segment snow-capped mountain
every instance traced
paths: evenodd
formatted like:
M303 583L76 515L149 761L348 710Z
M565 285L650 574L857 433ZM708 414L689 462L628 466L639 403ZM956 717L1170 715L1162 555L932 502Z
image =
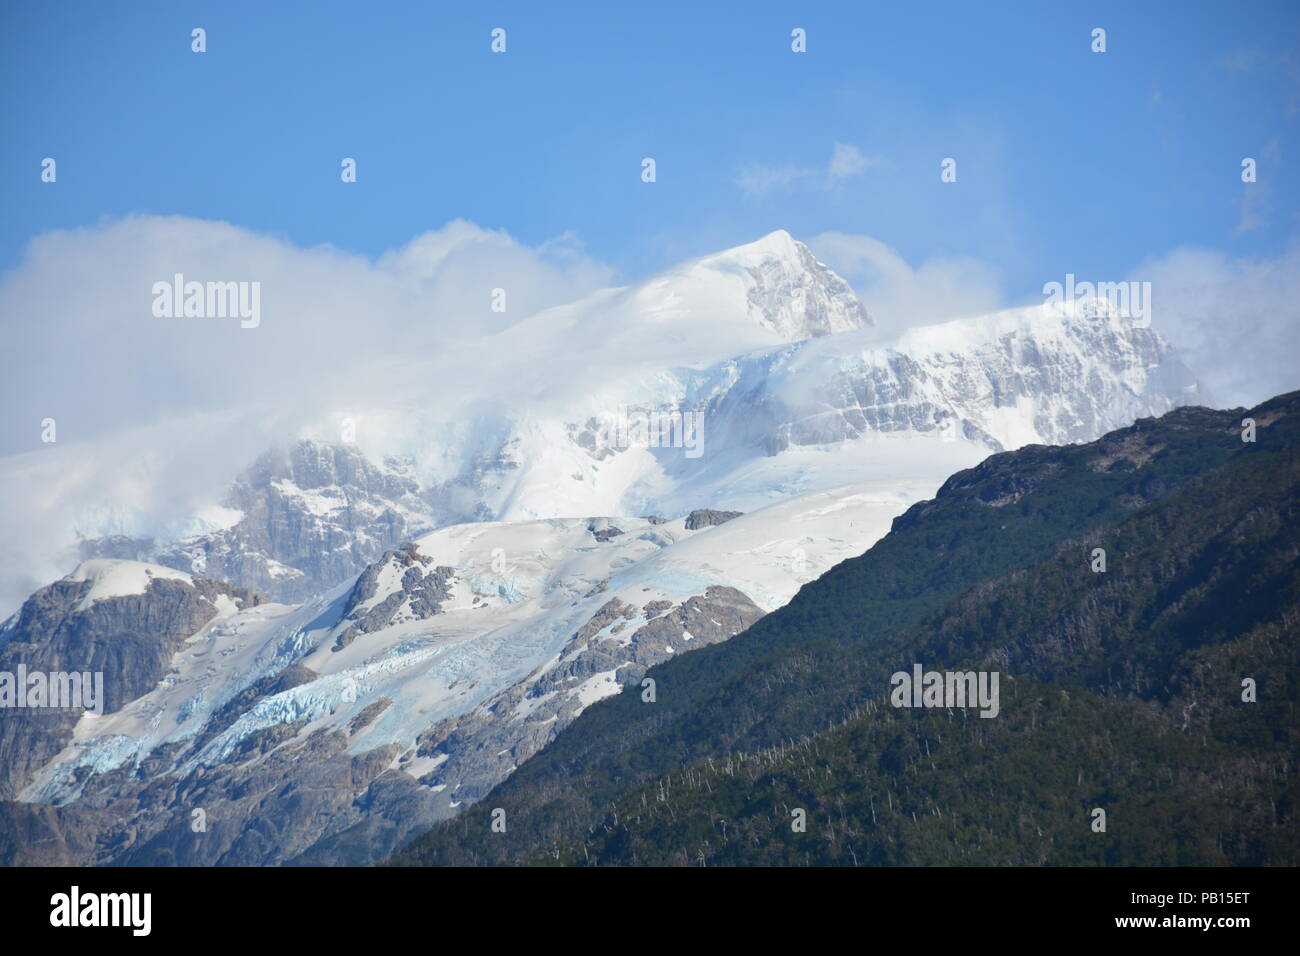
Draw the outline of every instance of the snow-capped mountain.
M1069 443L1087 440L1138 417L1155 415L1204 398L1195 378L1157 334L1107 310L1086 318L1063 316L1046 307L1032 307L912 329L885 343L872 334L847 334L732 359L708 370L692 389L713 405L709 419L723 442L759 444L772 456L793 445L820 445L848 441L870 434L929 433L971 439L991 450L1003 450L1030 443Z
M448 395L442 377L418 362L405 363L359 417L369 424L354 445L320 440L328 427L264 455L234 478L223 501L212 502L221 526L176 540L104 535L81 542L85 565L33 595L0 634L0 655L11 648L94 647L129 632L148 661L103 717L70 719L18 763L7 784L21 796L19 825L49 832L50 862L225 863L364 862L383 856L407 835L481 797L589 705L636 683L655 662L736 635L838 561L864 552L911 503L931 495L951 473L1024 443L1073 443L1204 398L1195 379L1158 335L1101 306L1065 313L1042 306L967 318L884 336L846 283L783 231L754 242L528 318L478 344L484 355L512 358L509 394ZM196 838L189 817L203 809L209 828Z
M873 321L848 284L813 256L809 249L784 230L778 230L752 243L699 259L634 288L628 298L630 309L644 315L654 315L657 321L725 322L738 329L750 324L775 335L780 341L791 342L873 326Z
M676 365L696 366L745 352L872 326L872 318L847 282L815 258L808 248L781 229L755 242L688 262L632 286L601 291L581 300L540 312L491 338L491 353L563 360L563 367L574 368L574 358L589 366L594 381L603 382L602 367L618 382L629 375L653 374ZM538 361L538 384L551 384L551 371Z
M431 499L443 520L510 519L577 513L659 512L676 514L695 506L752 508L794 491L833 487L899 465L903 474L970 466L988 453L1029 444L1087 441L1139 418L1207 400L1197 381L1158 333L1100 306L1087 317L1061 313L1044 305L915 328L891 338L865 327L749 351L716 361L666 367L652 377L629 380L549 416L523 413L498 419L460 470L431 489ZM671 432L679 417L687 437L682 442L627 440L628 422L643 422L652 439Z
M141 558L226 579L280 601L297 602L339 583L423 528L472 521L657 513L676 516L698 507L754 509L790 494L836 487L870 477L941 477L992 452L1030 443L1084 441L1143 416L1206 400L1195 380L1157 333L1101 307L1066 313L1043 306L961 319L889 336L880 333L850 287L783 230L756 242L684 264L637 285L607 291L529 317L478 345L483 358L521 357L513 393L496 397L446 395L439 375L407 365L361 417L370 423L357 446L311 440L268 454L235 479L221 510L226 526L176 541L138 541L119 536L82 542L81 555ZM310 433L335 435L331 412Z
M540 375L562 378L546 355L592 350L592 366L629 374L645 387L584 394L573 408L548 416L478 404L469 411L422 385L406 405L371 410L371 418L412 436L394 445L399 454L368 459L359 446L308 438L270 450L233 479L227 496L212 509L225 526L170 541L110 532L86 535L79 545L80 556L140 559L235 582L277 601L298 602L346 580L387 550L422 530L451 522L509 517L547 517L626 512L624 486L655 465L652 456L636 453L610 461L610 448L583 447L586 410L606 418L633 400L670 398L681 387L664 365L869 327L872 321L850 287L783 230L756 242L691 262L633 287L603 292L568 306L547 310L495 337L488 350L494 354L535 356ZM513 472L520 481L494 496L515 498L510 508L484 489ZM414 462L434 458L421 483Z

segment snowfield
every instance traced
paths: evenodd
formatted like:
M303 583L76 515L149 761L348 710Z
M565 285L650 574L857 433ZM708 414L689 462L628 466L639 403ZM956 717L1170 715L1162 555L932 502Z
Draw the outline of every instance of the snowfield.
M332 649L351 582L302 606L262 605L217 617L191 639L158 687L115 713L79 722L72 742L22 793L24 801L64 803L78 795L74 771L82 766L100 773L139 761L161 745L195 738L228 701L256 682L297 664L310 668L316 679L261 700L173 772L181 774L228 759L251 734L273 726L303 723L296 736L305 737L323 728L344 728L369 705L382 698L392 701L382 715L350 741L354 753L393 743L405 753L431 724L466 712L558 659L577 631L613 598L639 607L659 600L675 605L716 585L737 588L765 612L785 604L801 586L843 559L862 553L886 532L895 514L935 492L944 476L869 482L785 499L717 526L687 532L684 517L658 524L647 519L610 518L603 523L622 532L601 543L590 530L600 519L558 519L468 524L443 529L416 539L418 553L455 570L450 599L437 614L363 635L339 652ZM90 561L77 572L114 585L120 593L142 593L153 567L129 561ZM572 688L580 709L620 689L613 670ZM369 609L402 588L397 574L383 571L378 592L357 606ZM185 580L188 576L162 568L159 572Z

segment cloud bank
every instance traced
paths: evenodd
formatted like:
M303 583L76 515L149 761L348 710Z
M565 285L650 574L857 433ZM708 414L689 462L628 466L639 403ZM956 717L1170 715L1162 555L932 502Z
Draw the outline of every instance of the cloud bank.
M612 284L613 270L587 256L571 235L529 248L504 233L456 220L373 261L328 247L305 249L228 224L177 217L141 216L44 234L30 243L24 261L0 280L0 309L7 344L0 354L0 502L0 617L34 589L67 572L70 550L80 533L181 534L200 530L193 518L221 498L228 481L268 445L302 434L305 426L338 409L368 406L414 384L402 375L419 376L425 393L505 395L512 383L510 369L475 347L482 339L539 311ZM256 328L242 328L238 318L158 318L152 313L153 285L180 273L190 282L260 282L262 319Z
M1215 404L1221 407L1250 406L1275 395L1300 388L1297 360L1300 355L1300 243L1294 243L1277 257L1233 258L1211 249L1182 248L1144 264L1134 271L1132 278L1151 281L1154 307L1152 326L1171 342L1207 387Z
M851 282L879 327L890 332L958 317L975 315L996 310L1005 304L999 269L975 257L941 257L928 260L916 266L910 264L895 250L879 239L863 235L828 232L808 240L810 248L833 269Z
M25 261L0 283L0 315L6 316L8 343L0 362L6 412L0 425L0 455L35 447L42 419L53 417L59 424L60 439L88 439L185 414L254 403L278 409L295 404L307 390L345 391L361 366L395 356L437 355L449 342L488 335L537 311L611 284L612 271L584 255L570 236L530 249L505 234L459 220L427 233L374 262L327 247L304 249L224 223L151 215L43 235L30 244ZM154 317L152 285L178 274L199 282L259 282L262 320L257 329L241 329L238 320Z

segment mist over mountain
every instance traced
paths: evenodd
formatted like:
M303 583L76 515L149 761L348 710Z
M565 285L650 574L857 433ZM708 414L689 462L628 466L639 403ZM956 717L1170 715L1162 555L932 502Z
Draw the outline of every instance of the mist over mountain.
M59 445L0 462L0 489L35 506L6 514L11 606L85 556L137 557L192 571L196 553L220 575L272 597L296 600L359 571L383 549L420 530L460 521L684 512L703 506L751 510L793 492L825 489L869 478L924 477L936 482L987 452L1034 442L1076 441L1178 405L1212 400L1157 330L1104 309L1063 316L1046 307L1012 310L882 334L850 286L783 230L755 242L683 264L635 286L605 290L539 312L485 338L443 338L405 359L324 371L314 389L347 378L326 402L291 399L223 415L140 428L94 444ZM619 445L619 425L654 414L690 414L703 423L692 449ZM316 460L332 462L339 475L317 474ZM256 351L280 347L259 337Z

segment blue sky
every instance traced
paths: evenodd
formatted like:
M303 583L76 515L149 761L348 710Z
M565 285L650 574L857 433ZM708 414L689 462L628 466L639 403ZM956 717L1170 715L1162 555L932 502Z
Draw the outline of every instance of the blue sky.
M635 279L682 259L747 241L780 226L801 237L836 231L876 236L911 261L950 255L975 255L1000 271L1010 299L1036 295L1044 280L1065 274L1123 276L1147 258L1189 244L1244 257L1273 255L1294 240L1298 210L1293 163L1300 106L1300 5L1293 3L646 4L236 3L6 4L3 15L0 268L14 267L33 235L134 213L175 214L228 222L305 247L323 243L372 257L459 217L533 244L570 232L623 279ZM837 143L859 160L845 176L828 174ZM1259 183L1246 187L1238 176L1244 155L1259 159ZM38 165L45 155L58 159L58 183L41 184ZM939 162L950 155L958 160L958 182L940 183ZM339 183L339 161L357 158L358 184ZM489 30L507 29L508 53L490 53ZM207 29L208 53L190 52L190 29ZM1107 29L1107 53L1090 52L1090 30ZM793 27L807 30L808 53L790 52ZM656 158L658 182L641 183L640 161Z

